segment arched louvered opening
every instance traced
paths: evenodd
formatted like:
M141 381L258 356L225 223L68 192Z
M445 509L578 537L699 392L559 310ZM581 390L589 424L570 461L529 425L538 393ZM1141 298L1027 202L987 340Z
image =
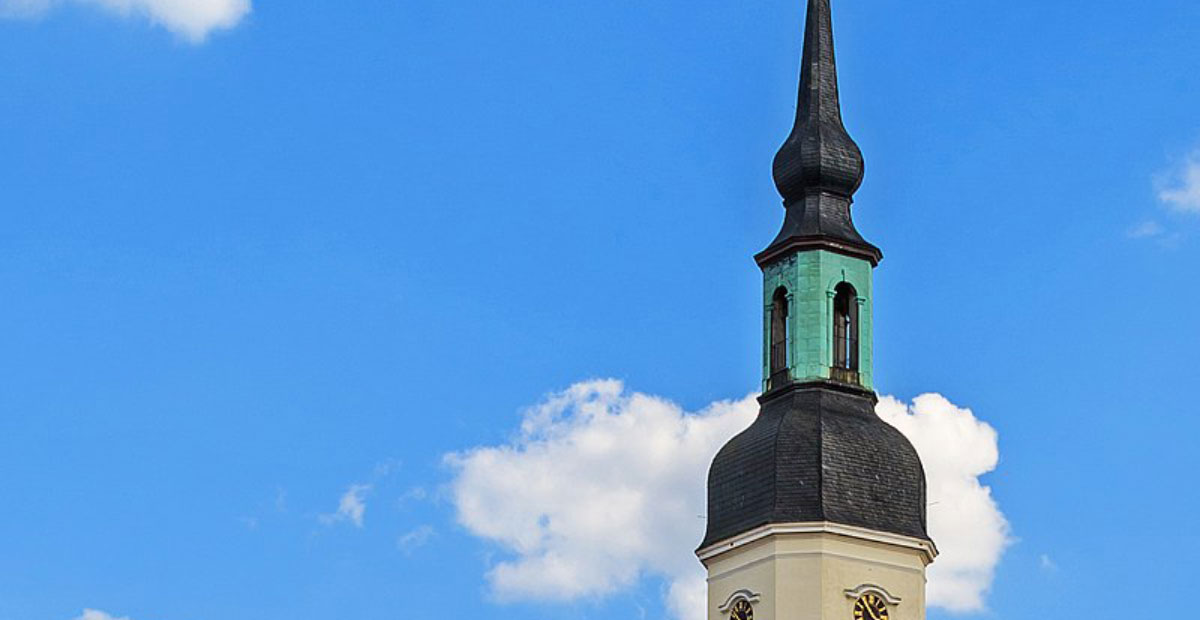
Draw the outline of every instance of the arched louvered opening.
M832 371L833 379L851 383L859 383L858 373L859 369L859 309L856 290L849 283L843 282L836 287L835 292L833 314L833 327L834 341Z
M789 303L787 290L781 287L774 293L770 319L769 382L771 388L778 387L790 381L790 362L788 349L790 340L789 327Z

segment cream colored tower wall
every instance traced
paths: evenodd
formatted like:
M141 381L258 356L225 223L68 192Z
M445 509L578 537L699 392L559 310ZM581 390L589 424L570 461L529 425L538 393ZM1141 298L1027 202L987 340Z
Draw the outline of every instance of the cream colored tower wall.
M925 620L925 568L936 552L931 546L921 550L919 541L906 541L901 545L828 532L772 534L707 558L705 564L708 570L708 620L728 620L729 612L724 607L732 597L751 597L755 620L852 620L855 599L846 592L866 588L896 602L888 604L891 620Z

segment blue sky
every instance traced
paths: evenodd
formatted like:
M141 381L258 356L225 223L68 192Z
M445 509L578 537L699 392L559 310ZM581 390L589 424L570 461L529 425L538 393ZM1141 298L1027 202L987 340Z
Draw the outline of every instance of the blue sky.
M487 575L513 552L460 522L449 454L517 442L524 411L576 383L609 377L693 411L750 394L759 384L760 277L750 257L776 234L782 215L769 164L793 117L803 5L799 2L417 2L212 3L212 12L111 11L106 1L0 3L0 255L0 492L0 620L73 620L87 607L134 620L496 618L662 617L669 578L645 566L607 593L504 601ZM1189 572L1200 542L1195 532L1195 399L1200 267L1200 6L1194 0L1038 1L912 3L834 1L846 125L867 156L867 179L855 202L858 228L886 253L876 278L876 378L880 391L906 401L936 391L998 431L1000 466L984 478L1012 528L981 618L1154 616L1178 605L1160 594Z

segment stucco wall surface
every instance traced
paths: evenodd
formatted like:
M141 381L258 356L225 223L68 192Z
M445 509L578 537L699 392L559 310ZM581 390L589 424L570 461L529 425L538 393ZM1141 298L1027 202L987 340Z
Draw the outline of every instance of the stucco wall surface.
M732 594L745 590L758 596L753 605L755 620L852 620L855 600L846 592L865 586L876 586L900 601L888 606L891 620L925 620L925 556L918 550L826 533L811 534L775 535L708 560L709 582L707 616L709 620L728 620L728 613L720 610Z

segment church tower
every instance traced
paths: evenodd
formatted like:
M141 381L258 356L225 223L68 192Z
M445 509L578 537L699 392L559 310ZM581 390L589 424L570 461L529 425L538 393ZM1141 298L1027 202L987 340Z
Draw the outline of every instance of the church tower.
M808 0L797 118L793 130L774 159L774 178L787 210L781 232L755 259L764 273L763 393L756 422L720 450L709 471L707 534L697 553L708 571L708 620L921 620L925 619L925 570L938 553L926 530L925 475L918 455L906 437L876 416L872 368L872 275L883 254L863 238L852 223L850 208L865 171L861 152L842 125L829 0Z

